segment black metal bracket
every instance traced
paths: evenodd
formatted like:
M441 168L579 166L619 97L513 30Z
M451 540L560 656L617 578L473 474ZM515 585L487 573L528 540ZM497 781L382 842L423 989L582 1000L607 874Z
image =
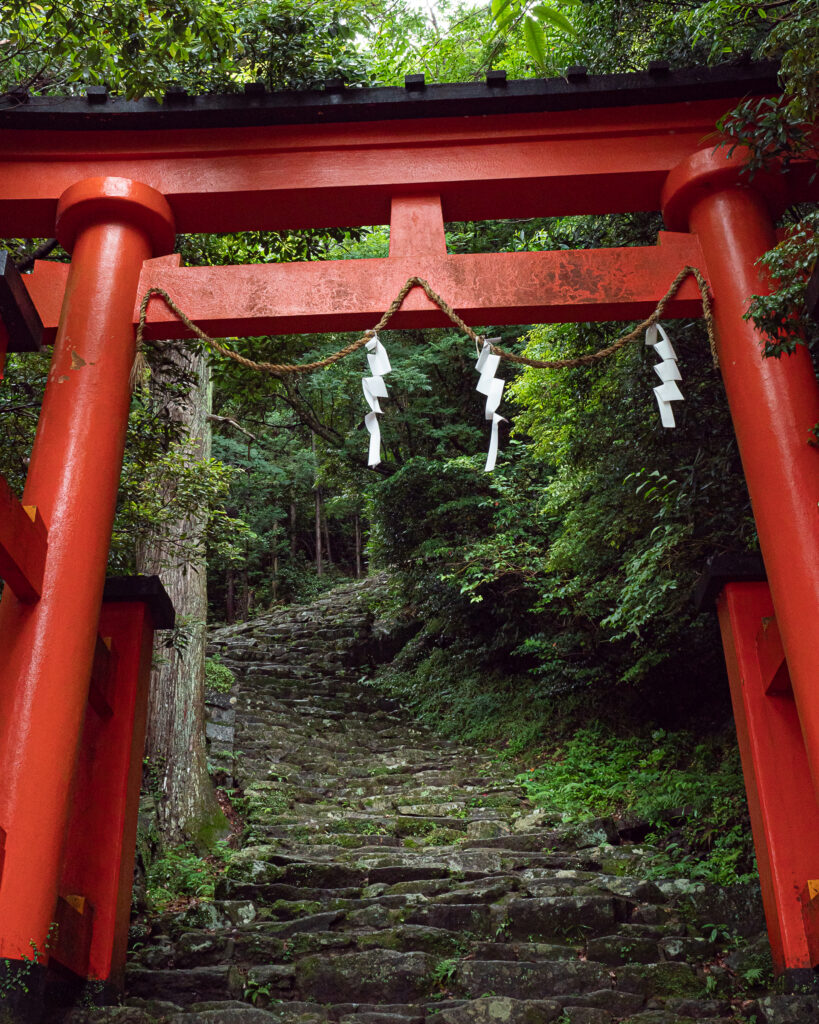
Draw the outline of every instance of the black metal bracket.
M697 611L704 612L712 609L722 589L729 582L765 582L767 578L763 560L759 554L751 553L730 553L711 557L706 564L705 572L698 578L692 596Z

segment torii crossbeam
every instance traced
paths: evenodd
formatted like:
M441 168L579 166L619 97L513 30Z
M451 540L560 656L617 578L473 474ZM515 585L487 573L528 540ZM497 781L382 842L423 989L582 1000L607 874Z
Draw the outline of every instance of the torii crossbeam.
M814 636L819 613L819 452L808 442L819 417L819 388L805 348L780 360L762 360L759 336L744 316L750 296L769 287L755 261L775 242L774 219L785 203L819 196L808 168L746 176L743 153L717 149L714 124L741 97L776 93L775 68L738 67L509 83L495 73L484 84L356 90L198 98L170 94L165 104L120 101L97 89L78 99L37 99L0 112L0 236L56 236L72 254L72 264L39 263L23 280L54 353L23 501L0 489L0 566L7 580L0 612L0 958L25 959L33 941L41 951L54 916L65 923L53 957L77 973L119 984L121 979L144 704L145 651L151 623L135 605L103 604L106 562L124 446L137 305L149 287L161 287L212 337L371 328L409 276L422 276L472 325L634 319L650 314L683 265L699 268L711 284L721 369L754 510L769 584L724 580L720 611L771 942L778 971L809 972L819 961L819 661ZM667 229L654 247L565 252L453 255L446 252L444 221L617 212L662 209ZM183 268L173 253L175 233L391 224L389 258L239 267ZM438 326L447 321L418 289L391 321L394 327ZM186 331L160 301L149 305L147 336L180 337ZM696 285L688 280L667 306L667 317L698 315Z

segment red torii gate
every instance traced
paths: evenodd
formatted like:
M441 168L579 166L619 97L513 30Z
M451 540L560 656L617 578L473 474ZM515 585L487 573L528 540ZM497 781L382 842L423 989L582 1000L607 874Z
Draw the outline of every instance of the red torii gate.
M39 262L24 281L54 352L23 501L0 491L0 572L6 580L0 614L0 956L18 961L43 948L56 913L63 924L52 957L83 976L121 981L144 710L145 649L152 622L139 598L126 595L120 622L103 598L105 567L124 443L138 301L150 286L161 286L211 336L353 330L371 327L409 276L423 275L468 322L484 324L635 319L649 314L683 265L699 267L712 289L720 360L770 585L727 581L720 598L720 613L774 959L779 971L810 971L819 961L819 799L819 656L814 639L819 610L819 451L809 445L809 430L819 419L819 388L805 348L781 360L762 360L759 336L744 318L749 296L768 287L755 262L775 241L773 219L784 203L818 196L808 168L746 177L741 154L715 148L714 122L742 96L776 92L775 72L768 66L672 72L661 64L640 75L587 77L580 68L560 80L508 83L495 71L482 84L425 87L422 76L409 76L406 89L352 90L330 82L324 92L270 95L251 85L244 95L208 98L169 92L164 105L115 99L94 88L82 99L36 99L0 113L5 145L0 162L0 236L56 236L72 254L71 265ZM615 212L663 209L667 228L655 248L448 256L443 221ZM183 268L172 253L175 233L364 225L390 223L390 258L244 267ZM418 289L391 321L394 327L444 326L447 320ZM158 301L149 307L148 337L183 337L186 329ZM667 317L696 316L701 306L690 278L668 304ZM118 657L108 701L100 697L101 635Z

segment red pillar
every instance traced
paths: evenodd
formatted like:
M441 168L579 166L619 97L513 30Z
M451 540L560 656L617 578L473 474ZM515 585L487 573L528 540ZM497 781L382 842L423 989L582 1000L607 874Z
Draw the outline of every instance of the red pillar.
M122 988L130 916L138 814L154 630L172 628L174 621L173 607L157 576L116 578L107 580L100 617L97 656L76 775L63 864L60 893L68 902L83 900L92 915L93 923L89 945L75 949L60 936L53 957L77 973L108 982L114 992Z
M801 344L793 355L767 360L761 355L761 338L751 322L743 319L752 294L769 292L771 286L755 261L776 243L771 210L777 208L782 176L757 174L752 181L742 171L744 156L738 149L730 160L723 149L698 151L670 173L663 195L664 215L670 228L696 232L705 258L713 295L720 365L752 504L777 620L788 665L814 787L819 796L819 648L816 641L819 614L819 450L809 444L809 432L819 419L819 389L809 353Z
M727 582L717 604L749 808L769 940L777 974L787 972L792 981L813 981L814 950L819 936L805 921L806 883L819 878L819 805L814 795L798 716L786 672L778 670L778 661L764 658L765 637L776 627L768 585L763 582Z
M23 605L7 587L0 605L0 775L0 827L6 834L4 867L0 885L0 958L30 958L32 940L42 951L55 908L72 780L88 693L130 400L129 378L134 356L133 313L142 261L173 248L173 218L166 200L152 188L120 177L82 180L63 193L57 208L57 236L73 257L23 502L37 507L49 530L42 599Z

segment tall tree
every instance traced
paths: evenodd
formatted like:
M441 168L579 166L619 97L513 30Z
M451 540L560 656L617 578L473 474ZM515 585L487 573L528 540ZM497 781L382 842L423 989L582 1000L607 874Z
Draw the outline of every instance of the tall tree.
M156 777L161 780L160 822L164 838L171 841L190 837L207 847L228 825L217 801L207 772L204 723L205 653L207 610L207 568L205 558L205 537L208 521L208 508L178 501L179 476L168 474L162 482L161 500L168 506L180 508L178 518L160 523L137 543L136 562L139 573L160 575L181 620L183 642L165 649L158 647L151 682L145 754ZM154 349L150 388L161 417L168 421L174 436L183 438L183 457L193 463L209 461L211 452L209 414L210 372L206 354L175 343L162 343Z

